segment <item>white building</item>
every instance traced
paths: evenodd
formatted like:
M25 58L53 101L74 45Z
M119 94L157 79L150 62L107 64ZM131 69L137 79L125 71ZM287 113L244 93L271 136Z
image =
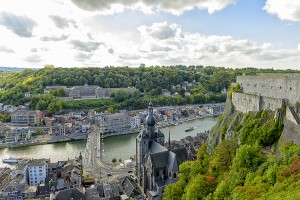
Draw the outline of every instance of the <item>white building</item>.
M104 132L120 132L125 131L131 128L131 117L126 113L108 114L103 114L103 112L100 116L100 130Z
M47 176L48 170L48 166L49 160L47 159L33 159L28 162L28 181L30 186L34 186L38 184L38 183L43 184L45 183L45 179Z
M133 116L135 117L131 117L131 127L132 129L139 128L141 124L141 118L138 116Z
M7 128L5 136L5 142L8 143L14 143L18 142L31 140L31 132L30 127L15 127L11 126Z

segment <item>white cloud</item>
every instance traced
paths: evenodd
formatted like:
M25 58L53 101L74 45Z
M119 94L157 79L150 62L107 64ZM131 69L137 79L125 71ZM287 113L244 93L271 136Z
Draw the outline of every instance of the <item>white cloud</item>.
M25 1L13 0L6 0L0 7L0 13L10 13L10 18L19 20L28 19L33 20L35 25L28 29L22 28L28 37L20 37L16 32L16 26L0 26L0 65L5 66L34 67L42 67L47 64L52 64L56 66L104 66L108 65L127 66L139 66L141 62L150 65L168 65L183 64L188 65L192 64L213 65L231 67L251 66L264 67L273 67L296 66L300 64L300 46L290 49L276 49L269 43L259 43L246 39L236 39L230 36L218 35L204 35L200 33L190 33L183 30L180 24L164 22L159 22L148 25L142 25L133 29L129 28L125 31L110 21L106 16L107 24L118 27L118 30L105 29L105 25L96 22L87 24L96 13L82 10L69 1L55 0L42 1L30 0ZM150 13L161 9L169 12L182 12L195 7L208 9L212 5L218 5L221 1L193 0L187 2L176 0L172 4L166 0L160 1L154 5L153 1L147 0L140 1L134 0L129 0L124 3L119 0L113 0L109 2L122 3L115 7L118 12L126 7L130 8L134 5L143 9L147 8ZM95 10L106 9L105 13L115 5L103 0L103 5ZM235 1L222 1L224 6ZM222 6L214 7L221 9Z
M0 25L2 25L16 34L21 37L32 37L33 28L38 25L37 24L34 20L33 20L25 16L18 16L12 13L5 12L1 12L0 15Z
M296 21L300 21L300 1L298 0L267 0L265 6L263 7L264 11L265 9L268 13L276 15L282 20Z
M206 36L199 33L191 33L183 32L178 24L168 24L166 21L161 23L155 23L150 26L142 26L138 28L143 39L138 47L140 51L138 55L144 60L143 63L149 63L149 65L162 64L187 64L185 65L195 64L212 65L234 67L247 67L251 66L266 67L276 67L293 66L295 61L298 63L300 62L298 49L286 50L278 50L272 49L272 44L268 43L259 44L253 41L245 39L235 39L229 36L218 36L216 35ZM168 34L164 34L167 29Z
M174 24L168 25L167 22L162 22L164 23L155 23L151 26L147 26L143 25L139 27L138 28L139 31L143 36L148 37L159 40L163 40L171 38L173 38L176 36L180 36L181 32L181 31L180 27L176 24Z
M14 50L9 48L5 46L0 46L0 52L11 53L15 53L15 51Z
M169 0L159 0L155 1L151 0L103 0L99 1L91 0L72 0L72 2L80 8L84 10L91 11L101 11L101 14L111 14L115 13L122 12L126 9L131 9L140 10L146 13L152 13L158 11L162 11L169 12L176 15L180 15L187 11L191 10L195 8L202 9L206 9L209 13L213 13L221 10L230 5L235 3L235 0L188 0L190 1L176 0L171 1Z

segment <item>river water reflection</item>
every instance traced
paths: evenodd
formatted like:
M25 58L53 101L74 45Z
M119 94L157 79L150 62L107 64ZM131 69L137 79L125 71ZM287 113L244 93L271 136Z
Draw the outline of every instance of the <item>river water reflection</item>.
M83 152L85 148L85 141L74 141L70 142L60 143L41 145L24 147L16 148L12 148L0 149L0 168L8 165L2 162L2 158L13 157L43 158L50 158L52 163L61 160L65 160L69 158L73 158L79 155L79 152ZM138 133L133 134L124 135L107 138L103 138L102 153L102 161L109 164L114 157L118 159L120 158L123 160L128 159L135 154L135 139ZM208 117L210 118L198 119L186 122L177 126L173 126L169 128L162 128L161 130L165 135L168 141L168 133L170 128L171 140L178 140L185 137L189 135L193 136L200 132L211 129L217 122L217 118ZM184 130L189 127L194 127L194 130L187 132Z

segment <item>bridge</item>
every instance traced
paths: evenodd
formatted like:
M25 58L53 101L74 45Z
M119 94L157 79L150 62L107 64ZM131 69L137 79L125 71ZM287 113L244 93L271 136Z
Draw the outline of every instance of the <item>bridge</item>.
M86 146L84 154L83 163L84 168L94 177L97 182L110 182L114 181L120 177L121 176L129 175L134 176L133 173L128 173L129 169L130 171L134 170L132 165L131 168L121 168L105 164L101 159L102 158L103 146L103 137L97 126L92 126L92 130L87 139Z

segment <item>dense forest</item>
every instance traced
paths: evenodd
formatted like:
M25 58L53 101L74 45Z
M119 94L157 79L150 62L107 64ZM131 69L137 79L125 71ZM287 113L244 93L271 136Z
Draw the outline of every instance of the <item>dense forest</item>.
M281 146L278 145L283 128L283 122L285 118L285 108L279 109L275 111L265 110L245 114L235 111L232 106L229 93L224 114L220 116L216 126L212 129L209 142L201 146L198 152L197 160L184 162L180 167L179 179L177 183L165 187L164 200L174 200L178 199L195 200L201 199L212 200L235 199L251 200L254 199L297 199L300 195L299 191L300 187L300 147L292 142L289 142ZM215 143L212 138L217 138ZM218 138L222 138L221 143ZM232 88L233 91L238 88Z
M157 105L173 105L198 104L216 102L225 102L226 96L220 93L223 89L228 87L232 82L235 82L236 76L245 73L249 74L266 73L281 73L281 70L248 68L240 69L206 66L185 66L181 65L173 66L154 66L146 67L143 65L137 68L124 67L84 68L64 68L48 65L41 69L37 70L27 69L20 72L12 72L1 76L0 83L0 102L9 105L20 105L27 104L33 109L47 110L51 113L66 108L80 108L85 109L92 108L96 108L100 111L109 108L113 110L124 109L134 109L145 108L150 98ZM85 85L83 84L95 85L106 88L117 88L134 87L138 90L133 93L128 93L124 91L119 91L113 94L111 100L97 99L93 100L71 101L64 101L54 98L59 92L47 94L43 94L43 91L46 86L52 86L59 85L68 86ZM177 93L177 96L167 97L162 95L166 90L173 94ZM24 92L30 92L33 97L25 98ZM183 89L184 83L192 83L192 86ZM294 70L287 71L293 73L299 72ZM185 92L189 92L190 95L185 96Z

